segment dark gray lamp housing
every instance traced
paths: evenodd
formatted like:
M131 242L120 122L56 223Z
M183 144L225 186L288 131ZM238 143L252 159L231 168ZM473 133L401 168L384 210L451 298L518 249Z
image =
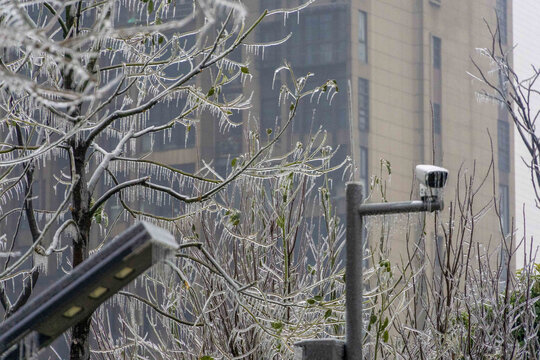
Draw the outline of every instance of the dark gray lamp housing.
M25 359L34 355L75 324L89 316L98 306L170 252L178 248L176 241L168 231L145 222L141 222L132 226L112 240L100 250L82 263L45 291L36 296L12 316L0 324L0 359Z

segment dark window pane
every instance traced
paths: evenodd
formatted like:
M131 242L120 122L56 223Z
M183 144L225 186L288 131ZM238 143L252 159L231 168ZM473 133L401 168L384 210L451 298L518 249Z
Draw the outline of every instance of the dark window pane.
M365 131L369 129L369 81L366 79L358 78L358 108L359 130Z
M503 231L505 235L509 233L510 224L509 195L509 189L507 185L500 185L499 187L500 197L499 208L501 220Z
M505 44L507 43L507 1L505 0L497 0L496 7L496 12L498 19L499 27L499 31L502 43Z
M332 40L333 31L332 26L332 15L330 14L322 14L320 17L319 31L320 37L319 35L319 40L328 42Z
M441 69L441 39L437 37L433 36L433 68L436 69Z
M361 181L366 183L367 185L368 173L368 148L366 147L361 146L360 149L360 168L359 166L360 173L360 177Z
M332 62L334 53L333 52L331 43L321 43L320 48L320 55L319 53L320 58L319 60L321 64L327 64Z
M359 10L358 38L358 50L359 60L367 64L367 16L365 12Z
M362 191L364 198L369 193L369 189L368 160L368 148L363 146L360 147L360 148L359 171L360 178L360 182L362 186Z
M441 134L441 105L437 103L433 103L433 132L436 134Z
M505 172L510 172L510 149L509 126L509 122L500 120L498 122L498 160L499 170Z
M318 36L319 32L318 16L316 15L308 15L306 21L306 26L305 30L306 36L306 41L309 42L315 42L319 40Z
M292 37L287 43L288 60L294 65L302 67L307 66L311 68L315 65L321 65L332 64L345 61L347 55L346 44L348 34L345 28L346 20L344 8L324 6L324 7L307 10L305 15L300 17L299 22L293 21L288 21L286 25L286 33L292 33Z

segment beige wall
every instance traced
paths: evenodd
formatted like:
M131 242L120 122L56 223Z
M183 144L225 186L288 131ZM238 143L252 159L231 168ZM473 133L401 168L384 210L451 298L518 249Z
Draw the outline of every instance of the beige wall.
M371 173L378 174L379 158L388 159L392 165L392 173L387 200L394 201L408 199L410 195L413 169L417 163L432 163L431 134L431 98L433 82L431 36L438 36L442 42L441 96L442 118L442 165L451 172L445 196L447 207L454 199L458 172L471 174L476 166L477 182L488 169L493 155L497 168L497 127L498 111L495 105L477 101L476 92L482 88L468 73L477 73L470 59L477 59L484 69L489 69L489 65L480 59L475 49L490 45L490 36L484 18L491 26L495 24L495 0L472 1L468 0L443 1L440 7L431 5L428 0L395 1L391 0L359 0L353 2L351 13L352 31L353 63L351 77L354 83L358 76L370 78L370 103L369 160ZM368 13L368 64L362 64L355 58L357 15L358 8ZM492 210L479 222L475 230L484 242L500 240L498 219ZM476 198L475 209L479 210L493 200L493 181L491 176ZM495 188L497 193L499 181L510 186L510 214L514 213L513 197L514 191L513 168L509 174L500 176L499 171L495 171ZM493 140L494 154L491 148L489 134ZM442 219L449 217L446 210L442 215ZM510 31L511 10L508 15ZM395 243L396 253L401 247ZM358 108L353 103L353 113ZM513 37L509 33L509 44Z

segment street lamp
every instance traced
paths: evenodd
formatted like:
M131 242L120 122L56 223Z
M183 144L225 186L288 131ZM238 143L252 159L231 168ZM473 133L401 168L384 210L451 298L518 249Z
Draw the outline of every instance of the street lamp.
M410 201L362 204L362 184L355 182L346 183L347 222L346 251L346 337L345 342L327 339L306 340L296 344L298 349L295 358L299 360L309 359L314 360L363 360L363 354L363 297L364 286L363 277L364 241L364 216L404 213L435 211L443 209L442 190L446 183L448 171L440 167L429 165L418 165L415 170L415 174L420 183L420 200Z
M38 295L0 325L0 359L23 359L34 355L75 324L89 316L102 303L158 261L163 259L169 252L178 248L176 241L168 231L145 222L139 222L126 230L46 290Z

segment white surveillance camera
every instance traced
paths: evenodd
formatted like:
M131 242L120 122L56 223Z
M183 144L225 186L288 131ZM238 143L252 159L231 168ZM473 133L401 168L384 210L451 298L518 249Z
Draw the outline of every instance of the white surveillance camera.
M442 188L446 185L448 174L448 170L444 168L432 165L417 165L415 169L415 174L420 183L420 198L424 201L430 201L437 200L442 195L441 192Z

